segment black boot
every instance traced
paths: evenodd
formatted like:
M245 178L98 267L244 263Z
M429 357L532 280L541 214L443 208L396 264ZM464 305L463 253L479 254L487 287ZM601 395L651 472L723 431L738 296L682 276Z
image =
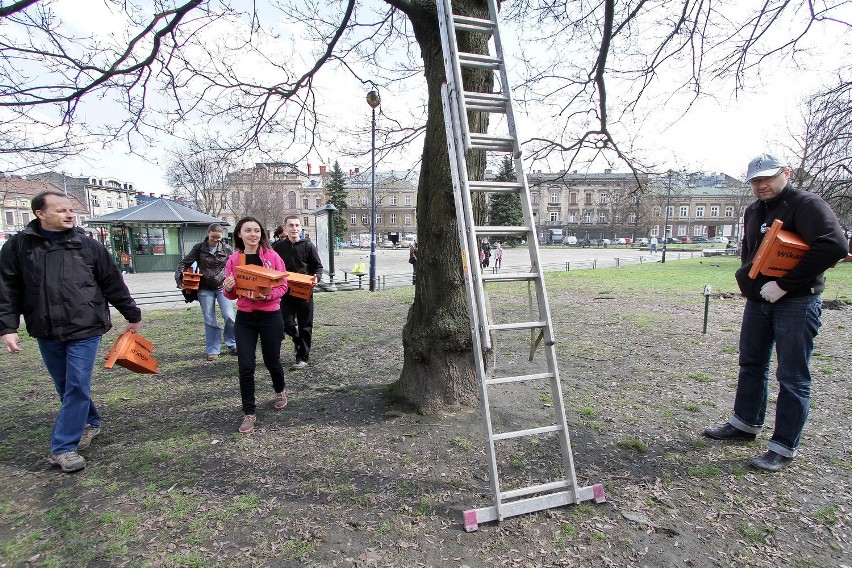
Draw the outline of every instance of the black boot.
M745 432L740 430L728 423L715 428L704 429L703 434L707 437L717 440L753 440L756 438L756 434Z

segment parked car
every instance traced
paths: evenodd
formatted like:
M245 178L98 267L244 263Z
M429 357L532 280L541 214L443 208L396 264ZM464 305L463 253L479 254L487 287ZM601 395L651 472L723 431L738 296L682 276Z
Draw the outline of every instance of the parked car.
M587 239L582 239L578 240L576 246L584 248L591 247L593 243L590 239L586 238Z
M566 236L563 241L563 244L569 246L577 246L578 244L578 240L576 236Z
M629 244L626 238L616 238L612 240L612 244Z
M682 243L681 239L672 237L667 238L660 242L664 242L667 244L680 244Z
M708 242L713 243L715 243L728 244L729 240L727 237L721 236L716 236L709 239Z
M637 246L648 246L649 244L649 239L647 238L637 238L634 242L633 244Z
M710 242L708 238L700 236L698 236L692 238L691 242L696 243L706 243Z

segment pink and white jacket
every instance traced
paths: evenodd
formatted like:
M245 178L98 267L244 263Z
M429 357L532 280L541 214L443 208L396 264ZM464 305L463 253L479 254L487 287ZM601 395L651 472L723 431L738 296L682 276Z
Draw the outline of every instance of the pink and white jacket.
M224 296L232 300L237 298L237 309L244 312L261 311L274 311L280 309L280 298L287 293L288 286L286 276L282 284L273 288L268 297L263 300L236 296L236 287L229 292L224 289ZM285 264L278 254L272 250L261 246L257 250L264 267L280 271L286 272ZM237 251L228 258L225 268L225 277L235 275L235 270L239 263L239 256L241 252Z

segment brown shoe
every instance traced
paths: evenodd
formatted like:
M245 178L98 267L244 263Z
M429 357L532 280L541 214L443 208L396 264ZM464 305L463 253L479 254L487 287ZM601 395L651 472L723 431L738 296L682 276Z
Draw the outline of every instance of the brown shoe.
M285 391L275 394L274 402L274 406L275 410L282 410L287 406L288 402L287 396Z
M240 433L247 434L253 432L255 426L256 420L256 415L245 415L241 424L238 430Z
M213 361L217 360L219 355L214 353L215 354L208 354L206 357L207 361Z

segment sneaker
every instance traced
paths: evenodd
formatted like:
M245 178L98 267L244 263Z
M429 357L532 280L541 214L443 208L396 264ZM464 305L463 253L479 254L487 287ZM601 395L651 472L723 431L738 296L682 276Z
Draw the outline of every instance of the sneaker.
M219 355L214 353L206 355L206 360L209 361L213 361L217 360Z
M309 364L305 361L298 360L290 366L290 370L298 370L306 368Z
M84 458L74 451L57 454L52 454L49 458L50 464L59 466L64 473L71 473L81 470L86 467L86 462Z
M274 405L275 410L281 410L285 408L288 403L288 399L285 391L275 394L274 402L273 407Z
M256 420L256 415L245 415L241 424L238 430L240 433L247 434L253 432L255 426Z
M227 354L233 356L239 355L238 354L236 347L228 347L227 350Z
M101 428L90 425L87 425L85 428L83 435L82 435L77 447L78 451L85 449L92 443L93 439L101 433Z

